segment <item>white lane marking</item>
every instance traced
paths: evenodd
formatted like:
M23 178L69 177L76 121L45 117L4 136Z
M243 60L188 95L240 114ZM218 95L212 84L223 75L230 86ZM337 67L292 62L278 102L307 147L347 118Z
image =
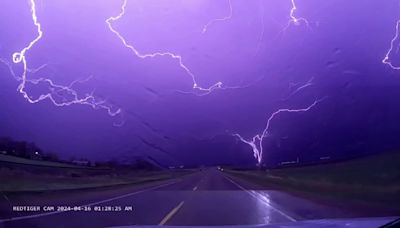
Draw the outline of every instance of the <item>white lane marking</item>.
M163 218L159 224L161 226L163 225L175 215L183 205L184 203L184 201L181 202L174 208Z
M278 209L273 206L263 198L261 194L255 191L250 191L246 189L231 179L223 175L224 177L239 188L245 191L253 197L262 202L281 215L293 222L297 221L296 219L290 216L282 211Z
M193 191L196 191L198 188L198 186L195 186L193 189Z
M141 193L160 188L177 183L179 182L177 181L173 181L175 182L168 183L137 191L107 199L79 206L81 207L90 206L91 206L115 200L127 197ZM73 210L69 211L56 211L43 213L25 216L14 217L5 219L0 219L0 223L12 221L22 220L26 219L35 218L52 215L61 213L66 212L73 212Z

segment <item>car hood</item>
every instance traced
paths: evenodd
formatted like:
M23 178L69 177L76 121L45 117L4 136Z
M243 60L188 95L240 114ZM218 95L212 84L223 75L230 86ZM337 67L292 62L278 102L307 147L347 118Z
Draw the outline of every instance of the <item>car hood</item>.
M281 227L290 228L294 227L320 228L334 228L338 227L355 228L370 228L368 227L375 228L387 224L400 217L376 217L372 218L362 218L340 219L331 219L309 220L295 222L267 224L251 225L213 226L162 226L168 228L182 228L186 227L197 228L215 228L219 227L228 228L276 228ZM126 228L130 227L141 228L139 227L147 228L160 227L155 225L132 225L128 226L116 226L112 228Z

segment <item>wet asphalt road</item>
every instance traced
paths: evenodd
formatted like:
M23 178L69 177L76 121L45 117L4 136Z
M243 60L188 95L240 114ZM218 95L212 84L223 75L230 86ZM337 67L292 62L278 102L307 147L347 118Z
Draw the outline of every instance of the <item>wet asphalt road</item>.
M140 225L202 225L206 226L227 225L246 225L288 222L311 219L351 217L350 213L297 197L284 192L272 190L253 190L253 186L216 169L209 169L172 180L146 184L139 186L127 186L93 190L65 191L48 193L12 194L4 195L0 201L0 227L102 227ZM48 212L43 211L43 206L81 206L87 205L86 209L90 207L92 211L87 211L82 207L80 211L56 212L52 211ZM20 212L12 211L12 206L24 206L22 205L41 206L42 211L36 212ZM101 211L94 211L95 207L100 207ZM103 211L112 209L120 211Z

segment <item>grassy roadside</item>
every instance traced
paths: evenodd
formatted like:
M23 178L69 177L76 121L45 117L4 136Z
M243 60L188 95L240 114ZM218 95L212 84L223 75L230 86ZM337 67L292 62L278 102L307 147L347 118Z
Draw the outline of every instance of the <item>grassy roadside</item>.
M132 172L121 175L110 174L108 175L86 176L76 177L64 176L28 174L24 173L24 175L12 173L7 173L3 171L0 176L0 192L24 192L65 190L80 189L107 187L122 185L138 184L155 181L159 181L178 177L186 174L186 172L174 173L166 171L142 172Z
M90 167L86 167L70 164L50 161L34 160L26 158L19 157L1 154L0 155L0 161L3 162L7 162L16 164L29 165L37 166L50 167L67 168L86 169L97 169L95 168Z
M334 199L342 199L347 201L360 202L373 205L377 205L388 208L392 208L400 211L400 153L389 153L337 163L291 168L264 170L225 170L231 174L262 186L283 189L289 191L295 191L322 197Z

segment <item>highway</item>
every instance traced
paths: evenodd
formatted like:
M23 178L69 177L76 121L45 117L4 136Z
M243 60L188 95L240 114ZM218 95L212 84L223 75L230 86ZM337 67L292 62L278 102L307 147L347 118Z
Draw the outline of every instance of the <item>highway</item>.
M351 217L351 213L295 196L281 191L258 188L244 181L229 175L217 169L207 169L175 179L144 184L139 186L124 186L101 189L65 191L59 191L43 193L3 194L0 203L0 228L5 227L102 227L140 225L188 225L195 226L242 225L267 224L313 219ZM44 211L43 206L85 206L92 209L91 211ZM12 206L34 206L42 208L42 211L19 211L21 207L12 210ZM94 211L95 207L99 207L102 211ZM103 211L113 209L117 211Z

